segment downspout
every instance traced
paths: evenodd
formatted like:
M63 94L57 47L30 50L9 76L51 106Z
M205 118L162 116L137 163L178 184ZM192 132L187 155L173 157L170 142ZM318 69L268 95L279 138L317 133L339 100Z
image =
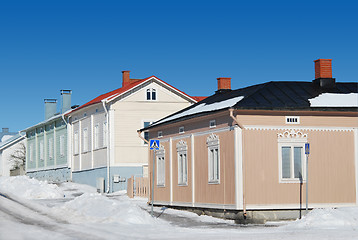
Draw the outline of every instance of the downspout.
M245 192L245 183L244 178L245 180L244 173L244 169L242 172L243 176L242 179L243 183L242 188L243 188L242 190L243 194L242 199L243 197L243 213L245 220L247 215L246 213L246 209ZM231 108L229 110L230 116L238 126L239 127L242 129L244 129L243 125L241 124L233 114L234 110L235 109ZM242 165L244 165L244 158L242 158ZM236 145L235 147L237 147Z
M102 100L102 104L104 109L106 113L106 117L107 125L106 123L107 140L107 188L106 192L109 193L110 191L110 141L109 124L109 114L104 100Z
M72 147L71 148L70 147L71 151L69 151L69 147L68 146L72 146L72 144L71 143L70 145L68 141L73 141L72 140L72 131L70 131L71 134L70 134L69 133L68 125L69 123L68 121L67 123L64 117L64 114L61 114L62 119L65 123L66 124L67 140L67 157L67 159L69 155L71 156L70 159L71 161L69 165L70 167L70 178L72 182ZM70 135L70 137L70 138L69 137L69 135ZM71 140L68 140L70 139L71 139Z

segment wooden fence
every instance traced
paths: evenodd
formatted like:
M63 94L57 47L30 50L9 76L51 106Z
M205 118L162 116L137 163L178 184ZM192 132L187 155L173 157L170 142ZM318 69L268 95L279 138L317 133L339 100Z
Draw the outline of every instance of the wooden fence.
M128 197L133 198L134 196L141 197L148 197L149 182L147 177L135 177L133 176L127 180L127 193Z

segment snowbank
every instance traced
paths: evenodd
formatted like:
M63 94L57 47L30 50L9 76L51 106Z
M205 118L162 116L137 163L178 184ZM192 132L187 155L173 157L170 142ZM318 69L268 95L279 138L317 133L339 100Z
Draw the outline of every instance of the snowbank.
M35 179L32 179L27 176L18 176L14 177L0 177L0 192L11 193L19 197L27 199L47 199L62 198L64 197L64 193L57 185L53 184L49 184L45 181L39 181Z

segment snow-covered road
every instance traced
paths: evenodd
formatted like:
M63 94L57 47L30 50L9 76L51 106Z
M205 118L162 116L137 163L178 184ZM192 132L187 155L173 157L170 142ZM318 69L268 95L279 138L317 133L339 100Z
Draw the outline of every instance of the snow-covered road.
M344 239L358 239L358 208L326 209L318 209L313 211L301 220L277 224L269 223L265 225L255 226L251 225L245 226L236 225L232 222L207 216L199 216L193 213L170 209L165 209L164 213L158 218L152 218L148 212L149 208L145 199L130 199L122 192L106 196L95 193L95 189L88 186L71 183L66 183L59 185L49 184L25 177L0 177L0 192L6 196L0 196L0 239L119 239L227 239ZM155 208L156 216L161 213L161 208Z

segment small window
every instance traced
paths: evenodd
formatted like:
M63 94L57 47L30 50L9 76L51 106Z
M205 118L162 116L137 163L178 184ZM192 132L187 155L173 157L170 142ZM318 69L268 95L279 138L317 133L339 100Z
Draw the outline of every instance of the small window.
M84 117L88 116L87 115L86 111L84 114Z
M162 131L158 131L158 138L162 138L163 136Z
M98 108L96 108L95 112L97 113L98 112Z
M84 129L83 130L83 152L87 152L89 149L89 144L88 133L88 129L86 128Z
M146 92L146 99L149 100L156 100L156 89L152 88L151 89L147 89Z
M148 142L149 140L149 132L146 131L143 133L144 137L143 135L144 139L146 139ZM149 126L152 122L144 122L144 128ZM145 140L144 143L146 146L148 144Z
M65 146L65 137L66 136L62 135L60 137L60 154L62 158L65 154L65 150L64 152Z
M182 126L183 127L179 127L179 134L183 134L184 132L184 127Z
M99 126L97 123L94 128L94 148L97 149L99 148Z
M74 154L78 154L79 152L79 137L78 132L77 130L74 134Z
M296 116L286 116L285 118L286 120L286 124L300 124L300 118Z
M212 128L215 128L216 126L216 120L211 120L209 125L211 129Z

